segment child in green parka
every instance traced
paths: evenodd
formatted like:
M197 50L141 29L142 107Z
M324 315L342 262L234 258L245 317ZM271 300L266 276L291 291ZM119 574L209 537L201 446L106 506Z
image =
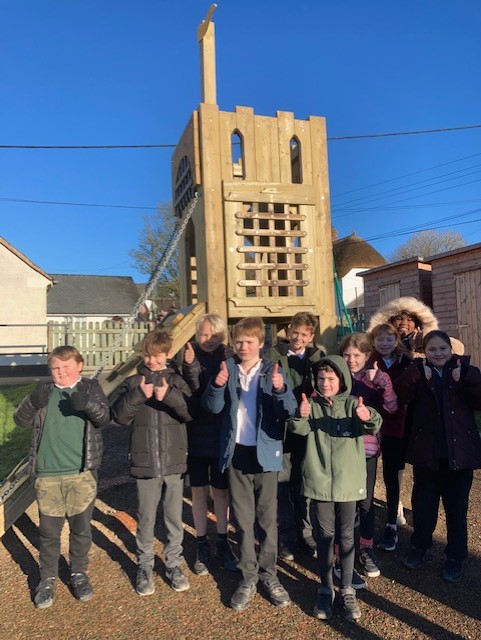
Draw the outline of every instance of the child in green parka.
M341 595L344 617L351 620L358 619L361 614L352 584L354 560L354 525L357 501L366 498L366 467L363 435L379 432L382 417L373 409L364 405L363 397L351 397L352 379L346 363L341 356L328 356L320 360L316 373L316 391L309 400L304 393L299 405L298 416L289 422L289 429L293 432L307 437L306 454L302 464L303 494L311 500L318 530L318 554L320 583L313 615L320 619L332 618L332 604L334 600L333 573L335 529L340 535L341 577Z

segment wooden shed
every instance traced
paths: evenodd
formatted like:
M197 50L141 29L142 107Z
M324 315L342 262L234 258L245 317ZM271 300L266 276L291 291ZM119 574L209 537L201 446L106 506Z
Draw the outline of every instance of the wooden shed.
M481 366L481 333L480 329L481 309L481 242L430 257L429 259L432 269L432 286L433 308L441 327L452 336L457 338L465 344L465 353L471 355L472 361L476 366Z
M267 323L281 324L300 311L309 311L318 317L322 342L333 348L336 343L336 329L328 174L326 125L324 117L311 116L306 120L297 120L291 112L278 111L274 117L255 114L252 107L237 106L234 112L221 111L216 103L214 24L211 20L214 5L198 30L198 39L201 47L202 103L193 113L173 155L172 174L175 213L182 221L195 202L191 219L179 244L180 264L181 306L203 301L209 313L218 313L229 322L251 315L263 317Z
M433 306L431 275L431 265L421 257L416 257L392 263L365 271L360 274L364 281L364 298L366 321L381 306L393 299L403 296L412 296L420 300L430 307Z

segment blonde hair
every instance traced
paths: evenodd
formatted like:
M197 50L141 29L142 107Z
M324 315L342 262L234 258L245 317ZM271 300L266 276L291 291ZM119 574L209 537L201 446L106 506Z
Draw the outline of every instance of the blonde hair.
M225 342L227 335L227 327L226 323L222 317L217 314L204 314L196 323L195 327L196 329L196 336L200 331L203 324L207 322L211 326L213 333L220 337L221 341Z
M258 338L260 342L265 342L265 326L261 317L248 317L238 321L233 327L232 333L234 342L240 335L250 336L254 336Z

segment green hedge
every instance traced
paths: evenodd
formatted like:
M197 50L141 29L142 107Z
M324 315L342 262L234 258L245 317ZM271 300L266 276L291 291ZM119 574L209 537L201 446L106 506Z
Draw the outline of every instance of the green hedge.
M30 428L25 429L17 427L14 423L13 418L13 414L16 408L26 395L30 393L35 385L31 384L29 385L0 387L0 481L4 480L15 466L27 455L30 446L32 431Z

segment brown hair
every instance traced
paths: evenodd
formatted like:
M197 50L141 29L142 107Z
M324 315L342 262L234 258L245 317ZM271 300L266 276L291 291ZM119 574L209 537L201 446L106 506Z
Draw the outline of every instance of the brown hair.
M172 337L168 331L164 330L154 330L146 335L143 339L141 345L141 351L143 355L154 355L160 353L168 354L172 347L173 341Z
M394 348L393 353L397 356L404 354L408 355L409 353L404 345L398 332L396 328L392 324L388 323L384 323L375 326L371 331L369 337L372 345L372 349L374 349L374 342L375 338L379 337L386 334L389 335L394 335L396 338L396 343Z
M339 354L342 356L347 349L351 347L358 349L361 353L366 354L370 354L372 350L372 345L369 338L367 334L359 332L354 332L356 333L349 334L344 337L339 346Z
M437 337L443 340L447 344L448 344L452 351L452 346L450 338L447 333L441 330L433 330L425 335L422 342L423 348L425 351L426 346L431 339Z
M50 352L47 358L47 364L49 367L53 358L57 358L63 361L74 359L78 363L84 363L83 357L77 348L68 345L64 345L55 348Z
M232 332L234 341L241 335L252 336L256 336L260 342L264 342L265 338L265 325L261 317L248 317L240 320L234 325Z
M318 325L318 321L316 317L312 313L308 312L297 312L292 318L289 326L291 329L298 326L304 325L310 329L313 334L316 330Z

